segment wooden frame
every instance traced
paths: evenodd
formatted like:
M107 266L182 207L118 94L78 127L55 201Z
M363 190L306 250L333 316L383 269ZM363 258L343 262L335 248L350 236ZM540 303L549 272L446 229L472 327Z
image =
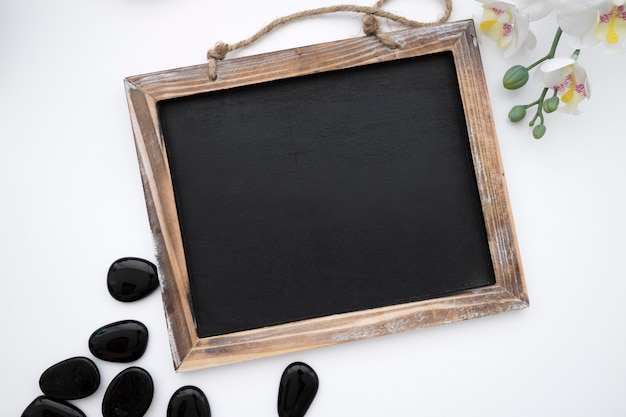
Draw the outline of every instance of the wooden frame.
M125 85L151 227L156 241L162 292L175 370L184 371L347 342L524 308L529 305L491 110L473 24L470 20L429 27L399 31L390 35L404 46L397 50L390 50L373 37L365 37L222 61L218 66L219 78L209 82L207 65L201 65L126 78ZM495 276L495 284L437 298L366 310L333 315L204 338L198 336L183 244L168 159L158 113L160 101L229 89L235 87L436 53L450 51L454 58L482 209Z

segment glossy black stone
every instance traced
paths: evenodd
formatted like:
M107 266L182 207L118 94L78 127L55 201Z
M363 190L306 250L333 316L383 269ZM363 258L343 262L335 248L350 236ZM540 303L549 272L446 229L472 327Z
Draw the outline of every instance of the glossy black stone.
M42 373L39 382L40 389L46 396L57 399L64 400L72 400L84 398L94 393L98 388L100 384L100 374L97 367L93 361L85 357L73 357L60 362L50 367Z
M66 402L49 398L45 396L39 396L24 410L21 416L24 417L86 417L84 413L75 406Z
M125 363L134 361L140 358L144 353L147 347L148 339L148 329L143 323L133 320L125 320L106 325L93 332L89 339L88 343L89 349L94 356L102 360L112 362Z
M166 417L210 417L211 415L209 403L204 393L198 388L194 386L184 386L175 391L169 402Z
M104 395L102 406L102 413L103 417L140 417L144 415L150 406L153 398L154 390L153 381L149 373L144 369L137 367L130 367L119 373L110 383Z
M317 393L319 385L319 380L315 371L307 364L300 362L296 362L289 365L283 373L280 381L278 397L278 413L279 417L303 417L310 406Z
M117 300L124 302L132 302L144 298L156 289L159 285L156 265L144 259L131 257L125 257L117 260L111 264L107 276L107 285L110 295Z

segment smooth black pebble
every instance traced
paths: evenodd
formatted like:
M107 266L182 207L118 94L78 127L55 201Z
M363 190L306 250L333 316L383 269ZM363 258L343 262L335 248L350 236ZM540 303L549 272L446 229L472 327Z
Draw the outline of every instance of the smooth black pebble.
M107 284L108 290L112 297L123 302L130 302L139 300L145 297L155 290L159 286L157 270L155 264L141 258L127 257L119 259L112 263L108 271L107 278Z
M93 361L85 357L73 357L60 362L50 367L42 373L39 382L40 389L46 396L62 400L72 400L84 398L94 393L98 388L100 384L100 374L97 367Z
M103 417L140 417L144 415L150 406L153 398L154 390L153 381L149 373L142 368L136 367L130 367L119 373L110 383L104 395L102 406L102 413Z
M94 356L102 360L112 362L125 363L134 361L140 358L144 353L147 347L148 339L148 329L143 323L133 320L125 320L106 325L93 332L89 339L88 343L89 349Z
M75 406L61 400L52 399L45 396L38 396L23 412L21 417L86 417L84 413Z
M278 397L278 415L281 417L303 417L309 408L318 391L319 381L317 374L309 365L301 362L296 362L289 365L283 373L280 381Z
M175 391L169 402L166 417L210 417L211 415L209 403L204 393L198 388L194 386L184 386Z

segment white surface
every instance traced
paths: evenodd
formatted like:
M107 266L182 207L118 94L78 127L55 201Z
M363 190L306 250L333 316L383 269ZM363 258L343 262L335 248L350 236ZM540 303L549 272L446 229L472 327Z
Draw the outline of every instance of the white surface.
M322 384L307 417L364 416L494 417L499 416L626 416L626 341L624 334L626 275L623 265L626 229L624 103L626 88L622 80L626 55L606 56L601 45L580 55L593 83L593 99L581 105L582 116L548 115L548 134L540 141L533 140L529 128L510 125L505 116L512 105L535 100L540 90L531 88L513 94L500 88L501 75L513 63L529 63L548 50L554 28L549 20L535 26L540 44L537 50L507 63L489 41L481 45L531 301L530 309L366 341L183 374L173 372L159 293L139 302L124 305L109 297L104 278L109 264L121 256L137 256L155 260L122 81L127 76L203 63L206 50L219 40L236 43L278 16L309 8L338 3L331 0L272 1L130 0L24 0L0 2L0 195L0 257L2 268L0 410L5 416L17 416L39 394L38 381L41 372L54 363L74 355L90 355L86 342L93 329L127 317L143 321L151 331L147 354L135 364L148 370L155 380L155 396L147 417L164 416L170 395L181 385L194 384L206 391L215 417L276 416L277 385L284 366L298 359L316 368ZM230 56L239 56L362 35L358 16L345 15L312 19L280 28L257 44ZM386 9L415 19L430 20L438 13L438 1L390 0ZM73 402L89 416L98 416L106 384L127 365L98 362L103 377L99 391L91 397ZM478 2L456 0L452 21L479 14ZM355 4L370 5L374 2L358 0Z

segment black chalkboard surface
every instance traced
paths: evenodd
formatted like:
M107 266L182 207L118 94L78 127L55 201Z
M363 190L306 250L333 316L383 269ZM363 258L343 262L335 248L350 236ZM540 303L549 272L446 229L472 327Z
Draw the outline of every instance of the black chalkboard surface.
M424 56L270 82L160 102L159 112L176 198L199 336L211 336L329 315L421 300L495 283L458 84L452 54L444 52Z
M156 244L160 280L175 369L183 371L346 342L525 308L528 300L502 166L473 21L462 21L390 33L401 48L391 50L372 36L220 61L217 80L210 81L206 64L126 78L126 89L150 222Z

